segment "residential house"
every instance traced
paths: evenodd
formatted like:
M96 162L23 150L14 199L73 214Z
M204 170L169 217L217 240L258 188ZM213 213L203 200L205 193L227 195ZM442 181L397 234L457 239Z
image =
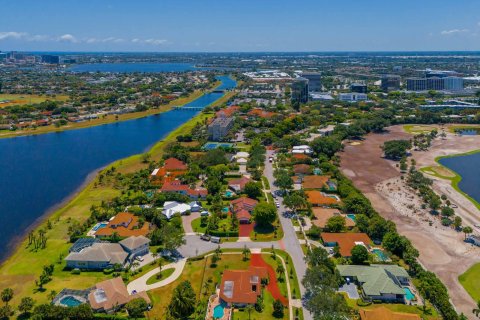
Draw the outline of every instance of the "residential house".
M235 214L240 223L243 224L250 223L251 214L258 203L258 201L247 197L241 197L230 202L230 208L231 212Z
M304 176L303 178L302 187L305 189L322 189L330 191L335 191L336 189L336 184L332 181L331 181L329 176L323 175L314 175L310 176Z
M359 312L361 320L421 320L421 317L417 314L410 313L394 312L387 308L382 306L382 307L371 309L360 309Z
M191 211L191 207L189 204L181 203L174 201L166 201L164 204L162 212L167 218L168 219L170 219L176 214L184 215L187 211Z
M207 190L203 188L197 188L193 189L188 185L182 184L181 180L176 180L170 181L164 183L160 189L160 192L165 193L177 193L188 196L191 199L197 200L198 199L205 199L208 194Z
M306 175L311 174L312 171L310 165L306 164L295 164L293 167L293 171L295 175Z
M117 264L123 267L127 261L128 254L119 243L109 243L101 242L99 243L95 243L77 252L71 252L65 259L67 268L74 269L101 270L109 268Z
M292 149L291 153L294 154L304 154L308 155L313 154L313 150L307 145L302 145L298 146L293 146Z
M241 178L230 180L228 183L228 187L237 193L239 193L243 192L244 189L246 184L252 181L250 178L243 176Z
M384 302L405 303L406 301L405 296L406 294L403 286L409 285L410 278L406 270L396 265L372 265L368 266L360 265L337 265L336 267L340 275L348 281L352 281L360 288L363 298L370 301L379 300Z
M372 241L366 233L321 233L321 237L325 246L329 247L333 247L338 246L339 248L340 255L344 257L351 257L351 251L355 245L363 245L368 248Z
M93 310L96 312L101 312L112 313L122 307L133 299L141 298L145 300L147 304L151 304L151 300L145 291L137 292L134 294L130 295L121 277L110 279L96 284L95 286L88 295L88 302Z
M312 220L312 224L320 228L325 228L329 219L335 216L342 216L345 220L345 226L348 228L352 228L355 226L355 222L351 219L341 214L340 210L333 208L326 208L316 207L312 209L315 219Z
M220 286L220 294L219 292L220 299L229 304L240 307L242 306L255 304L262 291L262 279L267 278L268 280L268 272L266 268L262 267L251 267L246 270L225 270L223 273Z
M164 165L162 167L154 169L152 173L151 172L151 177L152 181L157 182L160 184L164 183L166 181L172 181L176 179L183 174L187 173L188 167L184 162L175 158L169 158L164 161Z
M304 193L307 195L307 199L310 204L314 207L326 207L340 203L340 199L336 195L326 194L320 191L316 190L309 190Z
M233 105L226 108L224 108L216 112L216 117L219 118L228 118L233 116L240 111L240 106Z
M127 260L132 261L137 257L147 255L149 252L149 244L151 240L146 237L142 236L133 236L120 241L119 243L128 254Z
M328 125L327 127L319 129L318 131L321 137L331 136L329 135L333 134L335 127L334 125Z
M121 212L111 219L105 227L98 229L95 233L95 237L101 238L104 237L109 237L116 233L120 237L125 238L131 236L146 236L150 231L150 224L147 222L141 222L138 217L131 213L127 212Z
M188 204L191 208L190 211L193 212L199 212L203 209L201 205L202 204L196 201L193 201Z
M279 114L278 113L272 112L271 112L258 108L254 108L248 112L248 115L251 117L260 117L266 119L270 119Z

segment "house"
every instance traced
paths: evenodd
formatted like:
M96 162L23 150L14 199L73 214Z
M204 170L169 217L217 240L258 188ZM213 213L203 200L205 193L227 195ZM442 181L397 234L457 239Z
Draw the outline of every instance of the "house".
M304 164L295 164L293 167L293 171L295 175L306 175L311 173L312 171L310 165Z
M72 269L79 268L77 269L100 270L110 268L117 264L123 267L127 261L128 254L119 243L109 243L101 242L99 243L95 243L77 252L72 252L65 258L66 262L66 267Z
M291 153L294 154L305 154L309 155L313 153L313 150L307 145L302 145L298 146L293 146L292 149Z
M266 268L262 267L251 267L246 270L225 270L223 273L220 285L220 291L219 295L221 300L222 300L230 305L243 306L256 303L257 299L261 294L262 286L262 279L268 278L268 272Z
M231 180L228 183L228 187L237 193L239 193L243 191L247 183L252 181L251 179L244 176L241 176L243 177L237 179Z
M150 224L147 222L143 222L143 224L139 221L139 217L138 217L131 213L127 212L121 212L111 219L105 227L98 229L95 233L95 237L101 238L104 237L109 237L116 233L119 237L140 236L140 235L145 236L149 233L150 229Z
M245 159L249 157L249 153L248 152L240 151L241 152L237 152L234 156L233 154L231 161L235 161L233 160L243 158Z
M111 313L122 307L133 299L141 298L145 300L147 304L151 304L151 301L145 291L137 292L134 294L130 295L121 277L110 279L96 284L95 286L88 295L88 302L93 310L96 312L102 312Z
M363 233L321 233L321 237L325 246L329 247L333 247L338 246L339 248L340 255L344 257L351 257L351 251L355 245L362 245L366 246L370 245L372 241L367 234Z
M387 308L382 306L382 307L371 309L360 309L359 312L361 320L421 320L421 317L417 314L408 313L394 312Z
M191 206L187 204L181 203L174 201L166 201L164 204L163 208L162 213L163 214L169 219L176 214L184 215L187 211L191 211Z
M316 219L312 220L312 224L320 228L325 228L327 223L329 219L335 216L340 216L344 217L345 221L345 224L347 228L352 228L355 226L355 222L351 219L349 218L345 218L338 209L330 208L325 208L317 207L312 209L313 213L313 214Z
M231 212L233 212L236 216L239 221L239 223L243 224L250 223L251 214L258 203L258 201L250 198L245 197L241 197L230 202L230 206Z
M270 119L277 115L277 113L273 112L266 111L259 108L254 108L248 112L248 115L252 117L260 117L266 119Z
M133 236L120 241L119 243L128 254L127 260L132 261L137 257L147 255L149 252L149 244L151 240L143 236Z
M199 212L203 209L200 203L196 201L193 201L188 204L191 208L190 211L193 212Z
M184 171L188 170L188 166L182 161L172 157L172 158L165 159L163 167L166 171L170 172L177 171Z
M329 176L321 175L310 175L312 176L307 176L303 177L302 187L305 189L321 189L327 186L327 182L329 181Z
M160 192L165 193L177 193L188 196L192 199L205 199L208 194L207 190L203 188L197 188L193 189L188 185L182 184L181 180L176 180L172 181L168 181L164 183L160 189Z
M337 265L336 267L340 275L347 280L355 283L360 288L362 296L368 301L379 300L385 302L405 303L405 296L406 294L403 286L409 285L409 280L410 278L406 270L396 265L372 265L368 266L358 265Z
M328 125L327 127L319 129L318 131L321 137L331 136L329 135L333 134L335 127L334 125Z
M161 184L167 181L171 181L176 179L180 176L186 173L189 167L182 161L175 158L169 158L164 161L164 165L162 167L154 169L151 174L152 181L156 181Z
M338 196L334 195L326 194L320 191L316 190L309 190L304 192L307 196L307 199L310 204L314 207L321 207L319 206L327 207L332 205L337 204L340 202Z

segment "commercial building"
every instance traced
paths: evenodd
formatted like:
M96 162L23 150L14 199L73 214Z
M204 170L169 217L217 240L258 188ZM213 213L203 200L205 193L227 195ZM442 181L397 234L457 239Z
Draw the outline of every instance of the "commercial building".
M53 55L42 55L41 58L42 63L51 64L59 64L59 56Z
M308 80L308 91L309 93L314 92L321 92L322 90L321 77L321 73L315 72L302 72L302 77Z
M308 102L308 79L304 78L297 78L292 82L291 89L291 99L292 103L304 103Z
M350 85L350 88L351 92L359 93L363 93L366 94L368 90L366 84L356 83L354 83Z
M459 77L446 77L443 79L444 83L444 89L448 91L462 91L464 88L464 79Z
M464 80L459 77L430 77L426 78L407 78L407 91L422 91L435 90L439 91L443 90L454 91L459 91L463 90L464 86Z
M219 141L224 140L233 126L234 122L234 121L233 117L222 117L220 118L216 118L208 127L209 138L214 141Z
M388 75L383 75L381 79L381 89L386 92L399 90L400 88L400 76L396 75L390 75L386 74Z
M339 95L339 99L340 101L353 102L362 101L366 101L368 98L367 94L363 93L357 93L354 92L350 93L340 93Z

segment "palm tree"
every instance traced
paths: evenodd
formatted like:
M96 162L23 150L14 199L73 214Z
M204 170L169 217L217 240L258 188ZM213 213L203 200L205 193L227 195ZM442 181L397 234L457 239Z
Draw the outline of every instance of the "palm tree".
M5 305L8 305L8 302L12 299L14 294L13 289L9 288L5 288L1 293L1 298Z
M251 319L251 313L254 309L254 307L250 304L249 303L246 307L246 311L247 311L249 316L249 320Z
M469 226L467 226L463 228L462 231L465 235L465 241L467 237L467 234L469 234L473 232L473 229Z
M477 307L476 308L472 310L473 314L475 314L476 317L479 317L480 313L480 299L477 303Z
M250 251L247 248L245 244L242 252L243 256L243 260L245 261L248 260L248 255Z

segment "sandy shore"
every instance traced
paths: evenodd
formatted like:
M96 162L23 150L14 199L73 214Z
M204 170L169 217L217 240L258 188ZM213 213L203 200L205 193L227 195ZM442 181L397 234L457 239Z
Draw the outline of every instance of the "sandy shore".
M458 276L463 273L474 264L480 262L480 248L471 246L463 241L464 235L450 228L443 227L437 217L433 217L427 210L421 208L421 201L414 191L407 187L401 179L396 163L382 158L382 151L380 147L385 141L395 139L408 139L412 136L404 132L401 126L390 127L389 133L368 135L366 140L356 145L346 144L345 151L341 155L341 169L370 200L375 208L382 216L395 222L400 233L409 238L420 253L419 261L429 270L435 272L447 287L453 303L459 312L463 312L468 316L472 315L471 310L477 305L463 288L458 281ZM434 159L439 156L462 153L480 148L480 137L462 137L447 133L447 137L444 141L440 138L435 140L430 150L425 152L414 151L412 156L417 162L417 167L437 165ZM469 224L479 219L480 213L472 203L450 186L450 180L435 179L433 187L439 194L446 194L452 202L460 207L455 211Z

